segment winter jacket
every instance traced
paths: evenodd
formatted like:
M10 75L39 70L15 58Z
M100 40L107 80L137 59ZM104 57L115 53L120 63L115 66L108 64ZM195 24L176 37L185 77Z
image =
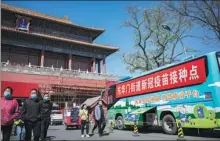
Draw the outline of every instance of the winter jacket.
M20 114L19 109L18 103L16 99L5 99L3 96L1 99L1 125L12 125L14 121L14 119L16 119L19 115Z
M50 120L51 113L53 104L49 101L45 102L46 101L42 100L40 102L42 109L42 120Z
M32 122L41 121L42 113L42 108L41 103L37 100L35 101L31 99L26 99L21 109L21 118L23 121L27 121Z
M98 105L95 107L94 116L95 120L105 119L104 118L104 110L102 106Z

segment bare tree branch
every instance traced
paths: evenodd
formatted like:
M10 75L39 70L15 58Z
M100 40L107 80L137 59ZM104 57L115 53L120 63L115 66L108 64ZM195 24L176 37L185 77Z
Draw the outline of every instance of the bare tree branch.
M187 18L195 24L199 24L204 30L208 30L213 32L215 35L215 40L220 41L220 5L218 1L204 0L200 1L194 0L192 1L182 1L177 3L179 4L176 4L172 1L166 2L165 4L167 8L166 9L179 15L185 18ZM209 37L209 39L214 39L211 37ZM203 36L206 38L207 38L205 35Z
M183 50L178 48L178 43L181 39L186 38L191 36L184 33L189 29L185 20L180 16L173 15L172 12L168 12L164 7L159 6L152 9L139 9L134 6L127 8L129 19L125 21L124 26L129 28L133 30L135 34L135 43L134 47L136 51L132 53L128 53L123 55L123 59L125 64L127 65L127 69L131 72L138 70L142 71L142 72L154 69L163 65L169 64L173 62L178 61L178 58L184 53L179 50ZM175 35L172 33L162 28L163 23L164 24L168 23L171 22L170 26ZM178 55L177 51L180 52ZM178 37L175 36L178 35Z

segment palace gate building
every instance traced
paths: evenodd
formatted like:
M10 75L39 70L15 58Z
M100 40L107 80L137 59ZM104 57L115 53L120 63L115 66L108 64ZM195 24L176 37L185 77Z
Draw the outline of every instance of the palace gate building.
M1 41L1 77L2 91L7 86L13 87L14 91L14 97L18 98L27 98L31 88L38 88L41 93L47 93L51 94L52 101L64 106L64 103L71 101L78 104L82 103L88 98L100 95L100 93L105 87L107 83L111 83L117 80L118 76L111 76L106 73L106 57L117 51L117 47L102 45L94 43L93 41L104 32L104 29L84 27L73 23L69 20L67 16L60 18L8 5L2 3Z

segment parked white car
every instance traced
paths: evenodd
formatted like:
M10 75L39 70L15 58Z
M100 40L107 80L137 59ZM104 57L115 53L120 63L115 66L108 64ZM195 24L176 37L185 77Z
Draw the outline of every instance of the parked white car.
M63 124L63 114L59 111L52 111L51 114L51 125L59 124Z
M53 104L53 107L51 113L51 125L63 124L63 114L62 114L60 109L57 105Z

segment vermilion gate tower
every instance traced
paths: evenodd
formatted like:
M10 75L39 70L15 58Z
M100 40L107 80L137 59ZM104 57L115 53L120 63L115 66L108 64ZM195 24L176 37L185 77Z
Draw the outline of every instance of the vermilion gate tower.
M61 18L43 14L25 9L3 4L2 5L2 24L1 28L2 36L1 52L2 70L2 89L6 86L10 86L14 88L14 96L18 98L29 97L29 90L32 88L38 88L42 93L46 92L52 94L52 100L57 102L64 106L64 103L68 101L74 101L79 104L89 97L98 96L104 87L105 89L106 82L111 81L116 81L118 77L109 75L106 72L106 57L117 51L119 48L97 44L93 42L96 38L104 32L104 29L90 28L74 24L67 17Z

